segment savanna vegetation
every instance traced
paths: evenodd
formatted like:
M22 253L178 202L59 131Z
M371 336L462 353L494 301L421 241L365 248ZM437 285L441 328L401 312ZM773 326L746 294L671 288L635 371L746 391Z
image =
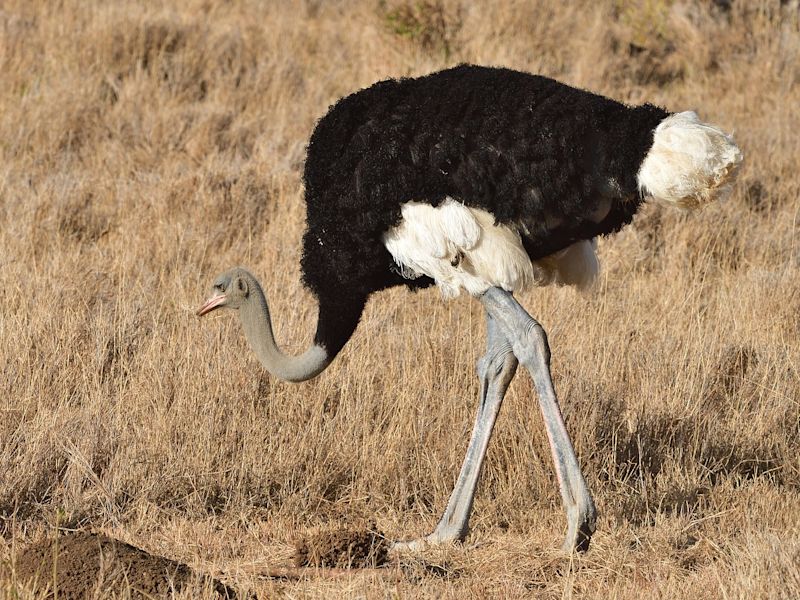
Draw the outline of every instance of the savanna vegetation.
M0 532L1 596L45 598L15 576L15 559L26 545L66 530L98 531L192 566L258 597L800 598L800 169L800 14L796 0L601 0L481 2L462 0L150 1L4 0L0 5ZM649 205L624 232L600 242L601 280L588 294L564 288L533 289L519 298L549 332L556 389L600 515L590 552L569 558L559 551L564 518L533 388L524 372L514 380L499 420L477 497L470 536L463 545L436 549L385 568L290 579L266 578L270 568L287 562L297 537L332 526L368 521L392 539L425 535L436 524L458 473L472 424L478 387L474 369L485 335L480 305L465 297L444 303L435 288L412 294L397 288L372 297L358 331L330 369L317 379L299 386L276 381L259 368L231 314L200 321L193 315L217 271L245 264L266 283L279 340L291 351L305 347L313 333L316 305L300 283L298 265L304 214L301 174L305 144L315 122L338 97L389 76L417 75L462 62L501 65L536 72L631 103L652 101L672 110L696 109L703 119L734 131L746 160L731 198L692 215ZM211 593L198 587L180 593L187 598Z

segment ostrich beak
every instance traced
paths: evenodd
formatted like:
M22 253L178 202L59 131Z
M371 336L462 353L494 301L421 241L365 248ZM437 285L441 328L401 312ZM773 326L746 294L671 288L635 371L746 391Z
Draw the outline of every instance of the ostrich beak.
M211 296L196 312L196 316L202 316L225 304L227 300L227 296L223 293L218 293Z

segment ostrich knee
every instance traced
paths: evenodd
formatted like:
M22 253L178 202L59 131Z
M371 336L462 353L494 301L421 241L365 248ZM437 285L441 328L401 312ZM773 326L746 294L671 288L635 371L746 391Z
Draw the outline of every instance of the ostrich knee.
M513 351L516 356L523 365L528 365L539 364L546 365L549 370L551 353L546 332L539 322L529 317L523 328L523 330L513 344Z

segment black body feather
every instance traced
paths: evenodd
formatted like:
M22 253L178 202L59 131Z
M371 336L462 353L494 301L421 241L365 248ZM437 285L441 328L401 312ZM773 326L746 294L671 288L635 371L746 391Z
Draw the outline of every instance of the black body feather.
M438 205L446 196L492 213L498 222L517 225L523 237L524 247L532 259L544 257L579 241L615 232L632 219L641 202L635 176L653 141L653 130L669 113L648 103L635 108L543 77L505 69L464 65L419 78L382 81L338 101L318 123L309 142L304 176L307 210L302 266L304 281L321 303L316 339L334 356L351 336L370 293L401 283L413 288L431 284L430 278L402 279L382 241L383 234L400 220L402 203L414 200ZM599 223L590 218L601 203L611 201L610 211Z

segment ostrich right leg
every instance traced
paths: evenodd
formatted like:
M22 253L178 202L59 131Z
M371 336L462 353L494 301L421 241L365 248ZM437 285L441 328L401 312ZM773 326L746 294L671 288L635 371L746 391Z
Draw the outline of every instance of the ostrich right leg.
M481 384L479 404L472 435L461 471L444 513L433 532L422 539L394 543L391 550L417 550L429 544L438 544L455 541L461 541L466 537L469 527L469 518L480 473L494 425L507 389L516 371L518 362L513 353L511 345L506 339L492 316L487 311L487 352L478 360L477 369Z

